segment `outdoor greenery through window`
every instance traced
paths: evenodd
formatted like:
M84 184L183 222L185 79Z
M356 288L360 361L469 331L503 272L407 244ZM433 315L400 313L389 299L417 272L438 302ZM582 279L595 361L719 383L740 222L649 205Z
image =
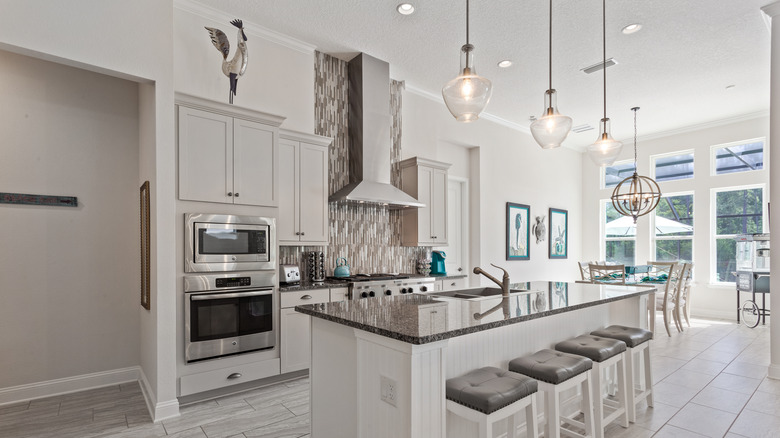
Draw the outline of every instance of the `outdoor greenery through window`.
M758 140L750 140L745 143L729 144L714 148L715 174L719 175L723 174L756 170L763 169L764 159L764 139Z
M628 162L618 163L604 168L604 188L616 187L621 181L630 176L632 176L635 171L635 166L633 161Z
M692 262L693 226L693 194L683 194L662 197L655 211L655 229L654 233L655 241L655 261L671 261Z
M606 255L605 259L607 263L631 265L635 265L635 245L636 227L633 222L633 218L620 215L609 200L605 202L605 253Z
M716 253L715 282L734 282L735 278L732 272L736 270L736 244L733 236L741 234L763 233L763 188L731 189L719 190L715 192L715 239Z
M683 179L694 178L694 154L691 152L673 156L656 157L654 160L655 164L655 180L659 182Z

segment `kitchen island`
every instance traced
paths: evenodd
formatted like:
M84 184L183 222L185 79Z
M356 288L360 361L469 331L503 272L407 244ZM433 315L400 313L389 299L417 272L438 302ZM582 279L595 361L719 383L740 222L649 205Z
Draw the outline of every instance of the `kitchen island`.
M434 438L477 436L476 423L470 423L446 412L445 380L487 365L506 369L509 360L545 348L550 348L557 342L613 324L647 327L647 303L654 298L655 288L554 282L513 283L510 298L501 298L500 290L488 288L468 290L456 293L384 297L295 307L297 311L312 316L311 421L313 438L343 437Z

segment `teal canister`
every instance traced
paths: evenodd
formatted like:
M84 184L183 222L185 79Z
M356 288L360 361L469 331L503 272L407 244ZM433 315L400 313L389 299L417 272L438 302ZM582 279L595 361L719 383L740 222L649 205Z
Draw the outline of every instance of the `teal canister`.
M443 276L447 275L445 266L445 262L446 254L442 251L432 251L431 275Z

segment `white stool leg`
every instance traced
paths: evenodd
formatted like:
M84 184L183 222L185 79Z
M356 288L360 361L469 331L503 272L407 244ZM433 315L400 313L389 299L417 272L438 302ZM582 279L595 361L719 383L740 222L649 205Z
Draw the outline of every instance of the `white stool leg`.
M650 346L648 340L648 345L643 349L644 359L644 364L645 390L649 392L647 399L647 403L649 407L653 407L653 381L651 368L650 351Z
M628 348L625 354L626 376L627 383L626 390L626 395L628 415L628 420L633 423L636 421L636 410L635 375L634 354L633 349Z
M511 415L507 418L507 438L517 438L517 424L519 424L519 419L520 413L518 413Z
M479 422L479 438L493 438L492 433L492 422L488 421L487 416L483 416Z
M623 407L622 423L622 427L627 428L629 425L629 406L635 406L633 396L631 399L627 398L626 359L626 354L630 355L633 353L628 348L616 365L618 377L618 390L619 406ZM633 388L633 380L631 385Z
M532 395L531 403L526 407L526 429L528 438L538 438L537 412L536 399L535 395Z
M595 437L599 438L603 438L604 434L604 424L603 426L604 413L602 385L602 372L600 364L594 362L591 372L593 400L594 406L594 417Z
M592 391L591 387L593 384L589 377L583 380L581 385L582 397L581 408L584 417L585 435L592 438L595 437L594 431L595 427L594 422L593 406ZM592 369L590 372L592 376Z
M546 421L545 432L545 438L560 438L560 420L559 399L559 395L556 389L554 388L545 394L546 398L545 421Z

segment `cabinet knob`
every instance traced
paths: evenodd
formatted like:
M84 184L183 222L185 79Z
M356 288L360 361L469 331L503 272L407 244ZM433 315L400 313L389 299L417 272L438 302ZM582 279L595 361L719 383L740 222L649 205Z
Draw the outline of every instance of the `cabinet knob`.
M298 232L295 232L295 235L299 235L302 233Z
M462 267L459 267L458 270L460 272L462 272L463 268L462 270Z
M237 197L239 197L239 193L237 191L234 196Z
M229 196L233 196L233 193L232 192L228 192L227 195L227 196L231 197Z
M302 236L305 235L305 232L300 232L301 237Z
M451 286L456 286L456 282L453 282L452 284L451 282Z

